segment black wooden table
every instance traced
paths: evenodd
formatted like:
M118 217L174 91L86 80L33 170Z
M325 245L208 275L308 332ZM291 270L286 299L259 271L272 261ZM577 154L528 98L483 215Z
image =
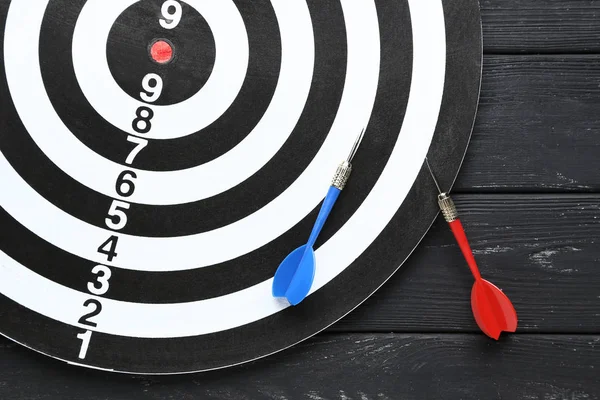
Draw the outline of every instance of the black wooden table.
M600 0L482 0L485 55L480 107L472 142L455 190L457 204L480 266L487 276L509 295L519 314L519 331L496 342L480 334L473 320L467 295L473 280L448 229L440 218L405 266L364 305L324 333L288 351L243 367L205 374L170 377L134 377L90 371L58 363L0 339L0 399L121 400L154 399L350 399L354 400L423 399L600 399Z

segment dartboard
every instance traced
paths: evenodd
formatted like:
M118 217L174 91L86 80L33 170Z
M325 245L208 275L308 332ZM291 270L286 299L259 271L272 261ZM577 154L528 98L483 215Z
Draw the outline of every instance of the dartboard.
M424 164L426 156L446 189L453 185L468 146L479 99L482 57L479 4L474 0L65 0L0 0L2 61L0 79L0 333L39 353L80 366L125 373L164 374L211 370L248 362L286 349L322 331L359 306L402 266L438 215L435 186ZM273 276L285 256L307 240L337 166L345 159L362 130L364 136L352 162L352 173L313 247L317 264L310 293L296 306L272 294Z

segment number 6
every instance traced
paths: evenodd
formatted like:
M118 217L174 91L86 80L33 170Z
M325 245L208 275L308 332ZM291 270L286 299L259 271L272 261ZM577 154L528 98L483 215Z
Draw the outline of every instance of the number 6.
M135 185L133 181L129 179L125 179L128 175L134 179L138 178L134 171L124 171L118 176L116 184L116 191L120 196L124 197L128 197L132 196L135 191Z
M179 23L181 19L182 15L182 7L178 1L172 0L168 0L163 3L161 11L164 18L159 20L161 26L166 29L172 29L176 27ZM169 11L171 7L176 8L174 14Z

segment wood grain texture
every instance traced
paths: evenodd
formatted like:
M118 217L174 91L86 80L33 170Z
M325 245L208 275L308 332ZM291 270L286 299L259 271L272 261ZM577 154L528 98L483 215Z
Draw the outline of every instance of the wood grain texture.
M480 0L484 38L484 48L487 53L600 53L600 0L546 0L542 1L528 0Z
M471 143L455 187L456 192L521 192L600 192L600 55L581 55L577 56L485 56L480 103Z
M251 364L206 374L166 377L119 376L68 366L57 368L57 362L16 346L4 340L0 341L0 397L4 400L142 400L232 399L239 400L395 400L428 399L545 400L549 399L590 400L600 399L600 383L597 376L600 365L600 335L573 336L565 335L517 335L495 342L478 335L460 334L342 334L320 336L291 349Z
M515 306L519 319L518 332L561 332L598 333L600 326L600 195L456 195L454 199L483 277L491 281L504 290ZM478 332L470 307L470 290L474 280L448 227L440 216L421 244L400 270L373 296L329 330L337 332Z

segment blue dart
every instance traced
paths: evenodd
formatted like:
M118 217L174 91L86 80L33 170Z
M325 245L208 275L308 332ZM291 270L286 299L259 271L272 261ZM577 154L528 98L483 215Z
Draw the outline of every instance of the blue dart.
M272 291L273 297L285 297L291 305L297 305L307 296L313 283L316 264L315 255L313 247L332 209L349 178L352 170L351 162L355 155L364 136L364 128L355 142L347 159L339 165L323 203L307 243L291 252L282 262L279 266L274 277Z

